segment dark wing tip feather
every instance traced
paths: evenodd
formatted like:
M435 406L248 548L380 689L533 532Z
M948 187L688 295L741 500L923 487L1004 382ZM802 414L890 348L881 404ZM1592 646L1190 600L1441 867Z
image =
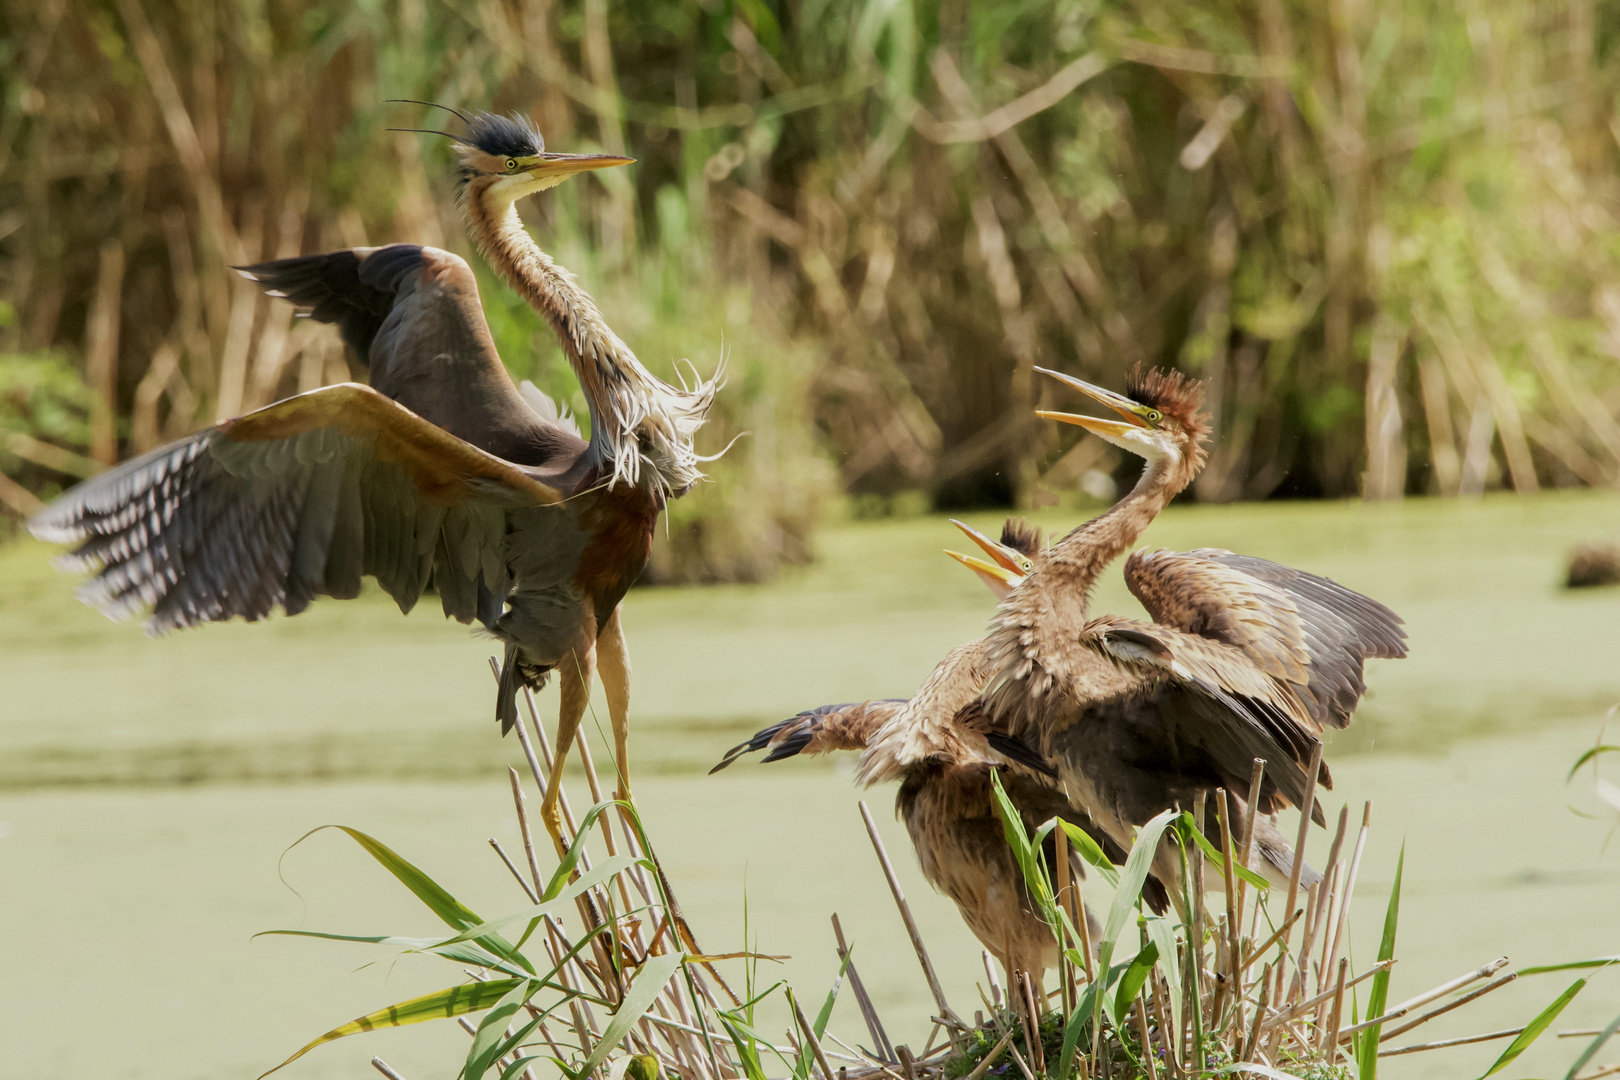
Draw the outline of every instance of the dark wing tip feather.
M1058 778L1058 773L1046 759L1018 738L996 731L986 732L985 738L990 747L1007 759L1053 779Z

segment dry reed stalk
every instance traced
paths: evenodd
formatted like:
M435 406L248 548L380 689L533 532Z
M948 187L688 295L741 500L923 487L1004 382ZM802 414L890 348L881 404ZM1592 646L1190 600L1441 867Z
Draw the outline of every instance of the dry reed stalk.
M1330 947L1323 970L1330 969L1338 957L1347 925L1349 911L1353 901L1353 893L1370 828L1371 800L1364 803L1364 816L1350 863Z
M1600 1078L1620 1074L1620 1063L1614 1063L1590 1072L1581 1074L1574 1080L1596 1080Z
M1237 1057L1237 1061L1242 1062L1251 1061L1258 1047L1263 1022L1270 1000L1271 985L1270 974L1270 965L1267 965L1258 981L1261 988L1257 1002L1251 1027L1246 1038L1241 1052Z
M371 1064L377 1071L390 1080L405 1080L402 1076L392 1068L383 1060L383 1059L374 1056L371 1060Z
M1294 911L1297 902L1302 871L1305 864L1305 855L1315 802L1315 791L1319 777L1323 754L1323 743L1318 739L1313 746L1307 772L1306 795L1301 810L1300 824L1296 835L1295 856L1290 875L1285 911Z
M1241 855L1239 865L1246 869L1250 868L1255 823L1259 812L1258 803L1264 776L1265 759L1257 757L1253 759L1250 781L1248 807L1241 823L1241 835L1237 845ZM1247 880L1239 878L1237 885L1236 911L1241 916L1246 906ZM1234 974L1237 970L1239 954L1234 954ZM1241 931L1241 919L1238 926Z
M1060 822L1053 832L1057 873L1057 900L1060 909L1074 921L1072 887L1067 836ZM1059 948L1059 975L1062 1010L1065 1017L1072 1011L1077 992L1076 983L1072 966L1069 962L1060 933Z
M1229 993L1235 996L1240 993L1239 968L1241 961L1240 925L1238 917L1238 895L1235 882L1234 861L1236 850L1234 846L1230 818L1230 803L1226 789L1217 789L1216 811L1221 830L1226 911L1225 926L1227 933L1228 962L1226 966L1227 981L1218 984L1212 1008L1211 1028L1219 1026L1224 997Z
M946 1000L906 899L866 802L861 799L859 810L916 954L922 967L932 995L942 1015L965 1028Z
M1336 992L1336 988L1330 988L1322 993L1288 1007L1267 1018L1263 1023L1264 1027L1269 1028L1292 1021L1307 1014L1324 1003L1330 1001ZM1346 981L1346 989L1351 988L1379 973L1390 968L1398 961L1396 957L1373 965L1363 972Z
M1166 1003L1167 989L1163 980L1155 973L1150 975L1154 1013L1161 1036L1161 1043L1164 1047L1166 1063L1173 1080L1180 1080L1184 1075L1178 1052L1179 1034L1172 1025L1173 1014Z
M1335 987L1326 1027L1322 1029L1318 1045L1319 1049L1331 1054L1337 1042L1338 1029L1340 1025L1349 958L1342 958L1338 961Z
M1516 980L1518 973L1510 973L1426 1013L1381 1035L1380 1042L1399 1036L1423 1024L1436 1017L1453 1010ZM1416 1006L1406 1005L1401 1007L1405 1012Z
M1004 1007L1005 997L998 977L995 972L994 965L991 955L987 949L981 949L981 957L991 992L991 999L985 1003L991 1010L993 1014L998 1010Z
M539 898L532 887L515 865L495 838L491 838L487 841L500 858L532 903L539 904Z
M1429 1043L1378 1051L1379 1058L1404 1055L1405 1054L1513 1037L1521 1034L1524 1029L1521 1027L1465 1037L1443 1040Z
M1291 928L1304 914L1304 909L1296 909L1292 915L1267 939L1262 943L1250 949L1247 957L1242 964L1242 970L1246 971L1249 967L1273 945L1279 942ZM1268 976L1272 965L1267 965Z
M1142 995L1138 994L1133 1003L1134 1007L1133 1011L1139 1034L1143 1057L1147 1068L1147 1080L1158 1080L1158 1072L1154 1056L1147 1014L1143 1001Z
M826 1080L837 1080L820 1042L791 989L785 991L792 1013L802 1035L809 1047Z
M877 1053L882 1055L885 1061L895 1061L893 1047L870 998L860 978L853 961L843 933L838 915L834 913L831 917L836 943L836 949L841 965L848 975L852 991Z
M526 858L532 877L534 894L539 895L545 888L534 845L532 833L526 811L526 802L517 771L509 766L509 778Z

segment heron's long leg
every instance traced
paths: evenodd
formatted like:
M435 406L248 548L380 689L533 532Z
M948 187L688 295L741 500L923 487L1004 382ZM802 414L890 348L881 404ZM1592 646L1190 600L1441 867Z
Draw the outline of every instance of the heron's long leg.
M596 664L596 653L591 634L582 634L557 665L560 698L559 717L552 765L540 814L561 858L566 852L559 802L565 762L583 715L587 707Z
M615 608L596 643L599 676L605 693L614 736L618 782L615 796L624 799L629 797L628 763L628 717L630 690L630 660L620 621L619 609Z

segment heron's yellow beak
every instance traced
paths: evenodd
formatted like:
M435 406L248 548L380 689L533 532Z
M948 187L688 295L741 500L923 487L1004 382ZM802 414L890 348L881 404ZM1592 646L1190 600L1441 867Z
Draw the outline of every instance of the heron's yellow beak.
M962 521L950 518L950 523L960 530L991 558L996 566L1010 574L1021 577L1030 569L1029 560L1014 550L996 541ZM949 553L967 565L968 557ZM983 562L974 558L973 562Z
M1129 398L1065 374L1042 368L1036 370L1088 395L1124 418L1124 423L1069 413L1036 410L1036 416L1075 425L1107 438L1119 438L1134 429L1149 428L1158 418L1158 414L1152 409Z
M580 172L633 164L635 159L621 156L604 154L571 154L547 152L521 159L520 164L523 170L538 179L555 179L559 181Z
M998 599L1003 598L1024 581L1022 576L994 563L947 549L945 553L971 570L979 577Z

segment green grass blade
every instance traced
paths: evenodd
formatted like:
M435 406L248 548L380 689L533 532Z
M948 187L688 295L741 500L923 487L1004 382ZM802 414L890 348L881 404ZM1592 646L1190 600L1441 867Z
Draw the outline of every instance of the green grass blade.
M500 1055L508 1022L522 1007L523 1003L539 986L533 982L520 982L487 1011L478 1025L461 1074L464 1080L480 1080Z
M1547 973L1570 970L1577 970L1606 967L1613 964L1620 963L1620 954L1585 959L1555 964L1533 966L1520 969L1518 974L1525 975Z
M1159 968L1166 980L1170 1001L1172 1029L1178 1032L1182 1031L1182 1013L1183 1007L1181 983L1181 962L1178 955L1174 924L1167 917L1150 916L1145 920L1149 938L1157 947Z
M319 1046L353 1034L385 1028L397 1027L479 1011L493 1006L515 988L530 980L506 979L479 983L461 984L405 1001L368 1014L333 1029L307 1044L280 1064L262 1074L258 1080L279 1070Z
M1575 982L1538 1016L1518 1035L1497 1060L1479 1079L1483 1080L1503 1069L1520 1055L1545 1031L1568 1004L1586 986L1587 980L1583 978Z
M1224 873L1225 861L1222 853L1197 829L1191 813L1183 812L1176 825L1178 831L1186 838L1190 838L1203 852L1206 858L1213 863L1217 871ZM1233 871L1236 876L1246 881L1253 887L1261 889L1270 889L1270 883L1265 877L1246 867L1234 863Z
M1093 1017L1100 991L1096 983L1088 985L1076 1004L1075 1010L1069 1017L1065 1026L1064 1035L1054 1080L1068 1080L1075 1054L1088 1023Z
M465 928L461 933L441 941L442 945L471 940L479 940L493 935L499 929L518 921L532 922L567 906L580 894L612 878L630 866L643 861L631 856L622 854L608 857L574 882L567 884L554 895L538 904Z
M580 1071L581 1076L589 1075L626 1036L634 1024L644 1015L683 961L683 953L672 952L649 958L639 969L620 1006L612 1016L600 1039Z
M531 1062L546 1059L547 1055L527 1055L517 1058L501 1075L500 1080L517 1080Z
M1067 836L1072 850L1078 853L1086 862L1095 867L1111 886L1117 886L1119 878L1118 870L1092 837L1081 828L1067 821L1059 819L1059 823Z
M1620 1015L1617 1015L1586 1048L1573 1064L1565 1076L1565 1080L1573 1080L1620 1027Z
M1404 840L1398 858L1397 869L1390 895L1378 956L1378 962L1390 960L1394 956L1404 865ZM1359 1080L1375 1080L1381 1025L1375 1025L1357 1034L1355 1048ZM1381 1016L1386 1006L1390 969L1386 967L1373 976L1366 1015L1370 1018Z
M358 830L346 826L337 825L320 827L303 836L299 842L323 828L337 828L352 838L443 921L455 930L463 931L481 924L483 919L464 905L429 876L376 839ZM533 973L532 965L498 934L488 934L477 938L479 944L496 955L516 963L527 972Z
M1620 753L1620 746L1612 745L1600 745L1589 749L1580 755L1572 766L1566 778L1566 783L1572 780L1581 767L1600 755L1607 753Z

